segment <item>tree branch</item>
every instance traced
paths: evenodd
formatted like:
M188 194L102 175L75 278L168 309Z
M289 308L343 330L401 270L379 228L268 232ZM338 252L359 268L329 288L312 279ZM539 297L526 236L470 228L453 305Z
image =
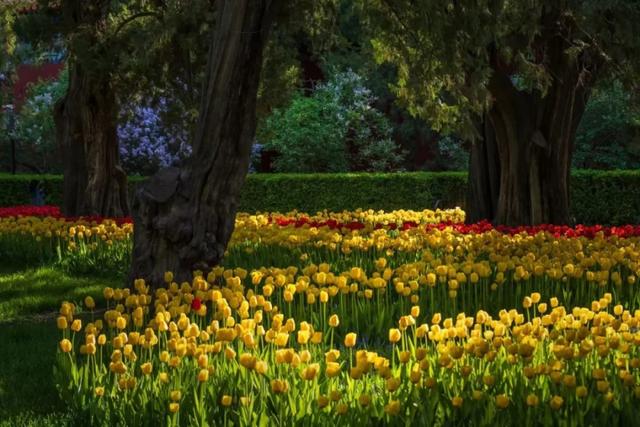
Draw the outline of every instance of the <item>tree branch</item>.
M114 37L117 36L120 31L129 23L137 19L144 17L156 17L160 22L161 20L161 15L155 12L147 11L145 12L141 12L133 15L129 17L120 23L120 24L116 29L113 35Z

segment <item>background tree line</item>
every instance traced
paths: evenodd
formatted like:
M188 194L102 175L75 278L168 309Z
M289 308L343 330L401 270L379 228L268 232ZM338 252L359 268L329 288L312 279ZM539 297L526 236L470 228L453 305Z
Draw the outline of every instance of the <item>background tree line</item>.
M440 135L431 128L427 119L412 117L405 108L398 105L396 95L388 88L398 76L393 64L376 64L363 11L355 0L342 0L335 5L336 23L331 28L336 41L328 46L313 40L301 28L295 36L291 31L282 32L269 43L266 68L272 70L262 87L257 137L252 158L252 170L294 172L365 170L385 171L408 170L467 170L469 145L455 135ZM178 97L172 91L153 85L133 92L126 90L118 112L118 136L122 166L128 174L151 175L160 168L177 163L190 154L189 131L193 126L196 107L193 85L189 98ZM639 116L633 95L615 80L599 83L587 105L585 115L577 131L573 166L577 168L612 169L637 168L640 164ZM40 82L30 87L25 105L20 109L13 135L20 144L20 156L29 164L44 172L61 172L60 155L56 149L52 107L68 87L68 72L64 72L57 80ZM48 43L42 43L43 36L34 38L34 28L50 25L33 14L18 19L19 50L13 62L35 63L49 60L53 53L58 58L64 57L60 40L54 38ZM158 30L164 30L164 37L185 38L175 44L193 45L193 32L176 33L174 28L194 19L180 14L181 9L174 9L171 25L147 30L148 37ZM152 65L146 60L136 66L142 71ZM346 93L327 96L329 87ZM9 157L3 156L3 170L9 169ZM128 38L140 37L140 28ZM8 133L4 133L3 143L8 144ZM351 120L339 120L344 115L351 116ZM326 160L309 163L309 158ZM148 43L139 38L134 44ZM191 70L186 75L198 74Z

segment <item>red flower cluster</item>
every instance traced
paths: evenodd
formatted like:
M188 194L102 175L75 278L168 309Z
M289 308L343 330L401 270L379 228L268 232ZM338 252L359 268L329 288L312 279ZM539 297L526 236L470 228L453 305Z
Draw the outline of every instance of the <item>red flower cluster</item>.
M590 226L579 224L573 227L562 225L544 224L533 226L518 226L514 227L502 226L494 226L485 220L474 224L465 224L446 222L442 222L438 224L430 224L425 227L427 231L435 229L441 230L450 227L456 231L465 234L471 233L476 234L487 232L495 229L498 232L511 235L523 233L533 235L542 232L547 232L551 234L555 237L582 237L593 238L599 233L605 236L631 237L640 236L640 225L607 226L597 225Z
M562 225L545 224L534 226L519 226L515 227L501 226L495 226L486 220L472 224L455 223L450 221L445 221L437 224L429 224L424 227L427 231L436 229L443 230L449 227L460 233L467 234L478 234L494 230L506 234L512 235L522 233L532 235L542 232L547 232L556 237L582 237L593 238L599 233L605 236L615 235L621 237L627 237L640 236L640 225L627 225L610 227L599 225L588 226L579 224L573 227ZM304 226L313 227L327 227L331 229L342 229L357 230L365 228L364 224L356 221L345 223L341 223L332 219L325 221L312 221L307 217L293 218L280 217L270 220L283 227L294 225L297 229ZM418 227L420 225L413 221L405 221L400 225L393 223L387 225L379 223L375 224L374 229L380 229L385 228L391 230L399 229L403 231Z
M56 217L60 217L61 215L59 207L55 206L42 206L20 205L22 206L0 207L0 218L8 217L29 216L45 217L47 216Z

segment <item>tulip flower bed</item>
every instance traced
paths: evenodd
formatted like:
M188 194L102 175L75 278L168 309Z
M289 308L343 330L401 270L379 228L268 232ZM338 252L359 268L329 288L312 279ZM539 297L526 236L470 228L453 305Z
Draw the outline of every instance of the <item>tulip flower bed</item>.
M176 283L167 271L165 286L153 290L141 279L129 289L106 288L99 308L90 296L81 303L63 302L57 324L61 331L54 378L62 397L74 414L95 424L242 425L324 425L338 421L346 426L361 423L407 425L522 425L635 425L633 410L639 399L640 339L640 293L636 282L640 271L640 226L615 227L583 226L494 227L487 223L463 225L464 211L441 211L350 212L239 214L223 266L198 274L191 283ZM72 272L127 271L133 228L130 219L64 218L55 207L0 208L0 255L5 261L52 262Z
M57 323L62 332L55 375L62 395L71 407L96 424L165 425L312 425L376 423L407 425L510 425L516 420L524 425L552 424L569 425L633 425L640 389L637 385L640 362L640 311L631 312L606 293L587 307L564 308L554 296L548 299L535 292L523 298L523 310L501 310L494 316L484 310L448 317L426 310L420 299L397 319L391 319L386 309L400 302L386 287L368 289L366 277L357 268L326 283L321 274L329 275L328 265L319 265L315 274L299 274L294 267L262 271L216 268L207 275L179 285L166 273L166 286L153 291L140 279L131 290L104 289L108 310L98 317L91 297L83 302L90 315L85 326L76 314L78 307L63 302ZM374 319L379 331L360 327Z
M140 278L128 289L104 289L105 305L98 307L90 296L81 303L63 302L57 322L60 331L55 379L63 399L75 413L95 424L165 425L354 425L362 423L408 425L635 425L634 407L640 403L640 293L636 282L640 271L640 227L528 227L496 229L487 224L463 225L464 213L456 211L345 212L341 213L240 215L223 265L207 272L197 272L192 282L176 283L167 271L164 286L154 290ZM0 248L9 238L43 252L56 251L64 262L84 249L86 257L110 257L123 263L130 250L132 224L122 221L28 217L0 218Z
M130 217L112 219L95 217L71 218L62 217L57 207L41 207L19 206L0 209L0 257L7 261L37 263L56 262L69 271L76 273L93 273L101 270L125 272L130 258L133 228ZM444 221L456 223L464 221L464 212L458 209L453 210L397 211L389 213L365 211L334 213L325 212L310 216L293 212L284 215L277 213L253 215L239 214L236 223L236 232L231 243L270 241L280 243L295 243L299 246L310 244L318 246L332 245L331 239L345 231L347 240L349 234L354 236L376 230L416 229L420 226Z

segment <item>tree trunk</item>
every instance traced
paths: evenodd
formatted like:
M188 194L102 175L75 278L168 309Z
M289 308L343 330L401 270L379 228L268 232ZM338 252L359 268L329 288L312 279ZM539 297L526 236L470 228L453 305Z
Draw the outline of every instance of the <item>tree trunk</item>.
M129 215L128 199L126 174L119 165L119 155L116 123L117 115L117 104L107 76L99 77L87 73L80 64L73 62L70 66L69 87L66 95L55 107L55 117L58 143L62 153L64 177L62 213L68 216L95 215L114 217Z
M545 98L512 89L497 96L495 105L485 117L485 139L474 144L470 158L468 222L475 222L482 219L505 225L532 225L546 223L571 224L569 188L571 157L576 129L585 107L588 93L584 88L554 87Z
M221 261L234 228L238 197L248 171L251 148L255 132L255 108L263 51L278 0L225 0L218 3L218 18L213 32L205 82L206 90L201 105L192 158L184 169L170 168L162 170L136 191L134 203L134 245L131 278L141 277L155 285L161 284L165 271L173 271L176 281L189 280L194 270L207 271Z
M569 183L571 161L576 131L584 110L600 64L598 59L586 52L576 57L566 53L568 36L557 34L547 42L547 65L551 71L552 81L545 93L538 89L526 90L516 88L509 74L496 65L488 86L494 101L484 118L484 139L473 146L470 161L469 176L468 221L473 222L484 219L503 225L532 225L545 223L560 224L571 224Z
M482 131L482 139L474 142L471 147L469 162L469 172L467 202L467 206L465 210L467 223L475 223L482 220L493 220L496 213L500 187L500 162L494 133L487 114L485 114L481 123Z
M67 0L62 3L64 20L70 32L69 86L65 97L56 104L54 111L57 142L62 155L64 177L62 213L68 216L98 215L103 216L127 216L129 211L126 174L119 165L119 157L117 133L117 116L118 112L115 94L112 87L110 72L99 64L104 60L104 47L98 35L103 29L108 13L109 2L105 0L89 2L81 0Z

